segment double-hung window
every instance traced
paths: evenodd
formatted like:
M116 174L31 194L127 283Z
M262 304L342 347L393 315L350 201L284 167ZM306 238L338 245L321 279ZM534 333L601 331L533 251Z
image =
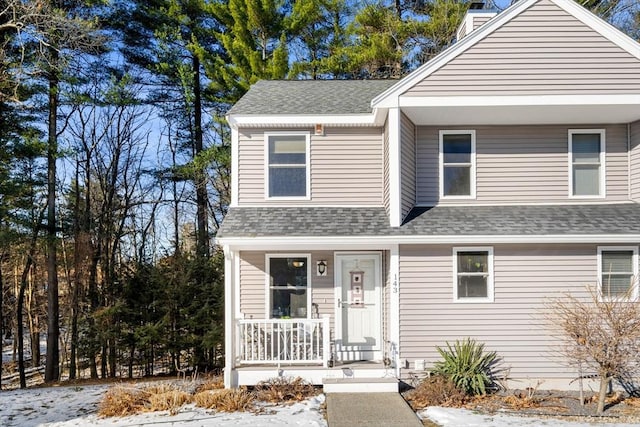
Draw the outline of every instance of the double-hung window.
M475 174L476 164L475 131L471 130L442 130L439 134L440 156L440 196L447 198L475 198Z
M489 247L472 247L468 248L453 248L454 294L454 300L458 302L492 302L494 298L493 273L493 248Z
M638 299L637 279L638 281L638 247L598 247L598 254L600 291L603 299L618 298L628 298L634 300Z
M285 134L273 133L265 133L266 145L266 198L308 198L309 194L309 144L310 136L308 132L302 133L289 133Z
M605 197L605 130L580 129L578 130L569 130L570 196L575 197Z
M308 318L310 301L310 255L279 255L267 255L266 259L267 271L267 282L268 296L267 309L269 318Z

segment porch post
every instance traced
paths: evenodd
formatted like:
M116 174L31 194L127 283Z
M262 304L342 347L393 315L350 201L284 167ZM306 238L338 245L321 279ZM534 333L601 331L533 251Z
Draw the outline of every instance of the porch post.
M390 252L390 268L389 272L390 276L391 288L389 314L389 322L390 326L389 337L391 352L390 357L392 361L392 365L395 369L395 375L399 378L401 374L400 351L400 274L399 270L400 266L399 244L391 245Z
M401 189L401 173L400 169L401 155L401 117L399 107L389 109L388 117L389 163L389 217L391 227L399 227L402 221L401 214L401 203L400 199Z
M224 379L225 388L231 388L237 386L234 373L234 362L235 356L234 352L235 348L234 344L235 338L235 312L234 303L235 299L233 282L235 273L233 268L235 255L228 245L224 245L223 250L225 258L224 298L225 300L225 322L224 326L225 334L225 356Z

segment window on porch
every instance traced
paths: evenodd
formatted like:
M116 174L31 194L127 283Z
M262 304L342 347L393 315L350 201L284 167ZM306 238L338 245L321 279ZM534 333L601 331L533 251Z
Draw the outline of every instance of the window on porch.
M310 313L309 271L310 257L305 255L296 256L268 255L267 260L268 272L268 314L268 318L308 318Z

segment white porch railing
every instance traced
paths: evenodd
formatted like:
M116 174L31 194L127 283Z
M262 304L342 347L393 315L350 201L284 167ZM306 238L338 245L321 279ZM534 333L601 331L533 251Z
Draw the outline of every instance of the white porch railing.
M241 364L293 364L317 363L327 367L330 355L330 336L329 317L319 319L295 319L237 320L237 340L238 346L236 354L237 362Z

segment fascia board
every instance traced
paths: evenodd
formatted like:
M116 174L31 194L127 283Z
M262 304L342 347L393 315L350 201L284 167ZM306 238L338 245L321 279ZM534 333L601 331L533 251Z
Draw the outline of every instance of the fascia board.
M583 235L568 234L566 235L446 235L439 236L425 235L391 236L342 236L320 237L298 236L274 237L245 237L235 238L231 237L218 239L219 244L228 245L234 249L269 248L273 249L282 248L304 248L315 249L319 248L332 249L352 248L357 249L371 248L384 249L396 244L536 244L559 244L563 243L574 244L594 244L603 243L638 244L640 240L640 234L605 234Z
M498 96L494 95L486 96L461 96L439 97L401 97L399 100L399 107L460 107L465 106L469 107L506 106L551 106L594 105L636 105L640 104L640 94L615 94L613 95L534 95L512 96Z
M312 126L316 124L331 125L349 125L372 126L382 126L384 123L386 109L374 109L373 113L361 114L329 115L279 115L275 114L271 115L231 115L227 116L227 120L232 128L252 127L282 125L280 126L295 125L307 125Z

